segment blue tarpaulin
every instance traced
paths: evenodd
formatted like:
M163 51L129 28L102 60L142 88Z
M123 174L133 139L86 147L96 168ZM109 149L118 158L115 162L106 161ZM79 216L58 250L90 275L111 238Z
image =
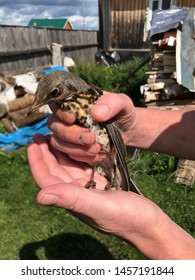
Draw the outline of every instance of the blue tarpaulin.
M42 70L38 70L37 72L44 72L46 74L50 73L57 70L66 71L68 72L68 68L63 66L51 66L53 67Z
M33 141L33 135L37 134L37 133L45 135L46 134L50 133L50 131L47 126L47 118L46 118L41 121L31 126L27 126L20 128L15 131L8 134L4 134L0 133L0 150L10 151L21 147L24 146Z
M169 30L173 29L177 29L178 26L180 21L184 21L188 13L188 11L189 10L174 6L167 10L156 10L153 12L153 16L151 26L150 34L151 40L157 34L163 33L168 31Z

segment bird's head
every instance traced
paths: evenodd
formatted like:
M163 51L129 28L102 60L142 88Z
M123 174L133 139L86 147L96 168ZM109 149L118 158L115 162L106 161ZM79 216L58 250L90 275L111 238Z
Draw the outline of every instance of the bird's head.
M28 114L30 114L35 111L42 106L54 102L58 104L62 104L65 100L68 97L73 95L76 90L76 89L73 84L72 79L73 79L72 74L67 72L61 71L54 71L42 77L37 87L37 89L35 95L35 100L31 107L30 108Z

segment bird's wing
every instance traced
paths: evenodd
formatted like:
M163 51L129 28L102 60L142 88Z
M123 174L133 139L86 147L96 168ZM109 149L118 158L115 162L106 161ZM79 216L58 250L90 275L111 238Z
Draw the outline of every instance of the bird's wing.
M125 158L126 152L122 137L120 130L118 128L114 122L110 123L109 122L106 126L112 142L116 150L117 155L119 163L119 167L123 181L121 188L126 191L131 191L137 193L137 194L141 194L141 193L133 181L130 177L128 171L127 164Z

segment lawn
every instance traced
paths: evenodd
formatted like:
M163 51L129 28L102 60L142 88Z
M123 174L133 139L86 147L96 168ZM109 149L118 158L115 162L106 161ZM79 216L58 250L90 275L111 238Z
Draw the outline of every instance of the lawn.
M5 153L0 151L0 191L1 195L0 200L0 260L20 259L24 260L29 259L94 259L145 259L136 250L117 238L98 233L73 217L65 210L52 207L40 206L36 203L36 197L38 189L31 176L26 155L26 148L16 151ZM139 158L136 162L129 161L129 167L132 171L134 179L144 195L152 200L156 203L176 222L195 237L195 220L194 216L195 210L195 187L187 190L184 186L176 184L169 177L172 171L172 158L152 153L141 152Z

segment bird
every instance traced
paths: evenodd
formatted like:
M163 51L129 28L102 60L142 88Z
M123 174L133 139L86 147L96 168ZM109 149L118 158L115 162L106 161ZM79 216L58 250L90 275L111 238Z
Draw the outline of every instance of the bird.
M81 78L75 74L67 71L57 70L44 75L39 82L35 94L35 100L29 110L28 114L30 114L45 104L56 103L60 109L74 113L77 124L86 128L93 130L96 136L96 141L101 145L101 152L107 154L107 158L97 163L90 163L92 167L92 174L90 179L85 186L87 188L95 188L96 184L94 177L95 173L99 174L106 178L108 182L105 187L105 190L110 190L111 188L120 189L128 192L131 191L141 195L141 193L129 175L126 160L126 152L125 147L120 129L114 120L110 120L106 122L96 122L92 117L90 111L91 108L99 98L103 95L103 91L94 85L90 85Z

